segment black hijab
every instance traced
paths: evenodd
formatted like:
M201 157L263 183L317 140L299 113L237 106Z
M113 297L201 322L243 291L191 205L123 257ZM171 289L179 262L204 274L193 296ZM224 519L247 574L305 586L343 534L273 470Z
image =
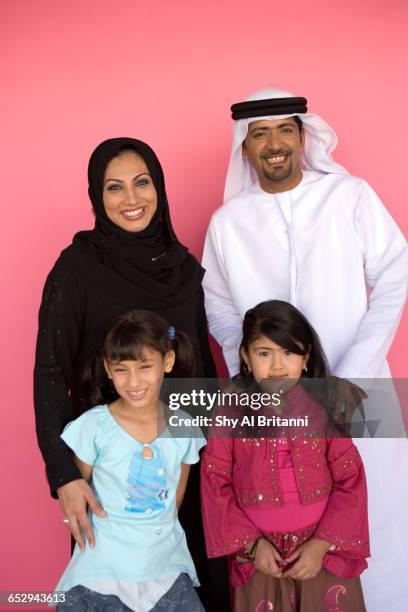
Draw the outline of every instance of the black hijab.
M153 150L141 141L129 138L114 138L102 142L91 155L88 168L88 191L95 215L95 226L93 230L80 232L74 236L73 243L63 254L64 259L73 267L77 276L94 292L108 301L123 304L132 304L136 302L137 307L152 310L172 307L187 300L198 292L204 272L196 260L178 240L171 223L162 167ZM103 185L106 168L111 159L122 152L133 149L145 162L157 193L157 208L148 226L140 232L129 232L119 227L107 216L103 201Z

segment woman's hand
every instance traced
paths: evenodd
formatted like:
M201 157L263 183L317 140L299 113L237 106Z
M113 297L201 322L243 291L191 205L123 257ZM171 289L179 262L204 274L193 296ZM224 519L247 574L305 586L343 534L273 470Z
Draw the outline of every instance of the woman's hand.
M285 564L285 562L275 547L270 542L263 538L261 538L258 542L255 555L254 565L257 570L277 578L281 578L283 574L281 569L278 565L278 563Z
M91 547L95 546L95 539L87 514L87 504L94 513L103 518L103 517L108 516L96 499L92 489L84 479L79 479L70 482L63 486L57 489L60 506L64 515L68 521L66 524L80 548L82 553L85 548L85 543L81 533L82 529Z
M289 569L283 573L283 577L288 577L300 580L305 580L315 577L321 569L324 556L332 545L328 542L317 539L311 539L303 544L289 557L284 560L288 564L296 560L296 563Z

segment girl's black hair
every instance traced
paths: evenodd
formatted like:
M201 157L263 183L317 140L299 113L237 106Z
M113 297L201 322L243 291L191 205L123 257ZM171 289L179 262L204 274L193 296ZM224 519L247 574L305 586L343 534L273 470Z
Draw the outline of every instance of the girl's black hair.
M326 378L330 375L326 358L317 334L312 326L299 310L287 302L278 300L270 300L261 303L246 312L243 324L243 336L240 347L248 353L249 345L261 336L265 336L280 346L296 354L303 355L309 354L307 366L307 371L303 370L302 377L313 378ZM252 377L240 351L240 375L244 378Z
M240 348L244 349L248 353L249 345L260 337L265 336L280 346L298 355L310 354L307 364L307 371L303 370L300 382L305 390L311 393L325 410L332 428L332 436L336 430L338 436L350 437L350 424L345 424L337 421L335 416L336 402L336 379L331 377L326 357L323 350L317 333L303 314L288 302L277 300L271 300L260 303L245 314L243 325L243 336ZM256 390L258 386L240 353L240 372L234 379L238 387ZM254 435L253 427L249 435ZM322 431L320 435L326 435Z
M132 310L116 317L113 321L97 354L90 377L88 397L89 405L108 403L117 398L117 394L107 376L104 366L104 360L112 363L128 360L145 360L144 349L148 347L160 353L164 357L169 351L175 350L176 358L172 371L165 376L180 378L189 378L194 376L194 355L192 345L188 335L171 327L163 318L153 312L142 310Z

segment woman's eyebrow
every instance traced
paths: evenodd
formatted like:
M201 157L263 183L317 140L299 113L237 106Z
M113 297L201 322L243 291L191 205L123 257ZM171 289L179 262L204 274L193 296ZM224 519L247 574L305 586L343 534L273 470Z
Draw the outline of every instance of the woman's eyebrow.
M105 180L105 184L110 181L114 181L116 182L123 183L124 181L120 179L112 178L108 178ZM140 177L141 176L145 175L150 177L150 174L147 172L143 172L133 177L132 181Z

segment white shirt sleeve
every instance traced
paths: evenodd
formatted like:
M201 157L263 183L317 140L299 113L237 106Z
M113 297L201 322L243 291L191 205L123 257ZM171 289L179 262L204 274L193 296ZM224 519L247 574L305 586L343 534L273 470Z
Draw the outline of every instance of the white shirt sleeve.
M388 352L397 330L407 296L408 272L408 252L406 240L396 224L372 188L363 181L355 218L356 230L361 242L364 259L364 276L370 292L367 312L363 318L354 341L334 372L337 376L347 378L375 378L379 376Z
M235 306L229 289L228 276L223 257L221 243L217 234L214 216L210 223L205 242L203 257L203 266L206 270L203 281L203 285L205 296L205 306L210 332L221 346L227 367L231 376L235 375L239 370L239 348L242 336L242 320Z

